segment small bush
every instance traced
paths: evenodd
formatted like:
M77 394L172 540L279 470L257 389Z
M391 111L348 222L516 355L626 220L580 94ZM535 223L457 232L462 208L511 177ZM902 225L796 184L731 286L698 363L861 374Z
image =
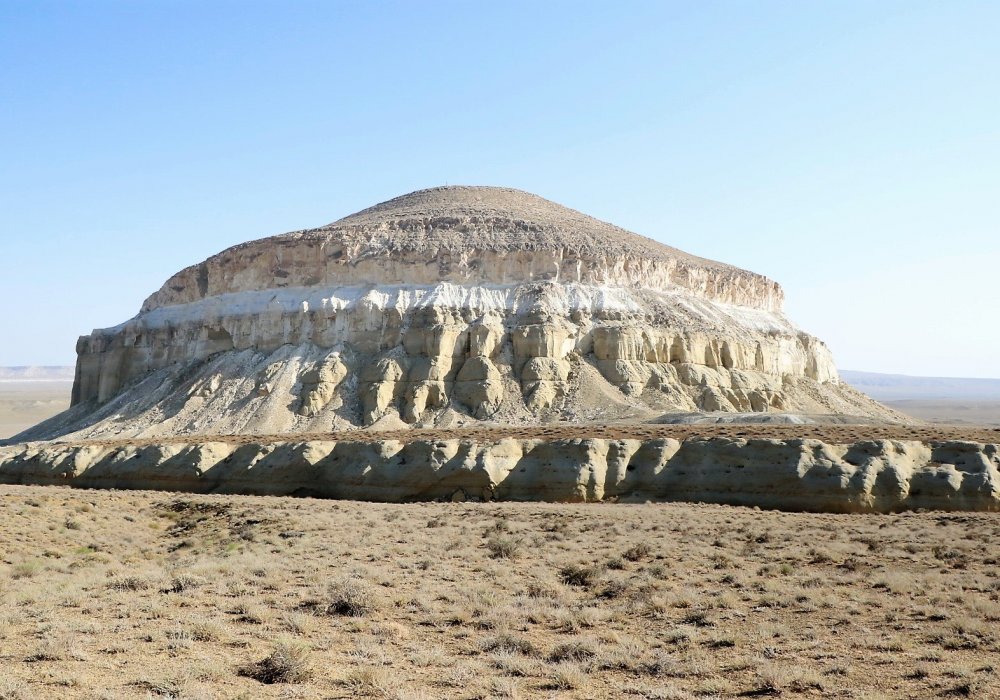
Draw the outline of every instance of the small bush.
M633 562L637 562L649 557L651 555L652 549L648 543L641 542L634 545L624 552L623 557L629 561Z
M502 634L497 636L483 641L480 645L481 651L488 652L503 651L521 654L527 656L533 655L537 652L536 648L529 640L509 634Z
M614 579L607 582L603 589L599 594L601 598L610 599L616 599L621 597L628 591L628 582L622 579Z
M380 668L365 667L356 669L351 672L344 682L350 687L354 695L360 697L388 698L397 686L395 680L389 672Z
M498 536L494 536L489 538L486 544L492 558L499 559L512 559L518 556L521 544L520 539L507 538Z
M596 657L596 652L591 645L584 641L573 641L567 643L561 644L554 649L549 656L549 660L553 662L574 661L582 661Z
M303 646L284 643L279 643L271 654L257 662L247 665L240 669L239 674L266 684L285 683L297 683L309 680L312 676L312 672L308 649Z
M208 582L204 577L186 573L182 573L173 577L169 587L163 592L180 593L185 592L204 585Z
M561 663L552 671L547 687L556 690L568 690L579 689L585 686L587 682L587 677L580 667L575 664L569 663Z
M30 562L24 562L14 565L10 572L10 577L15 580L34 577L40 570L40 563L32 561Z
M527 584L526 593L531 598L555 599L559 597L559 591L554 583L550 583L546 581L534 581Z
M595 583L601 572L598 566L568 565L560 569L559 574L560 580L567 585L582 587L591 587Z
M324 614L360 617L370 614L378 609L378 597L375 590L371 584L359 578L349 577L330 584L327 590L326 599L318 606Z
M119 592L131 592L149 589L148 582L138 577L132 576L126 576L115 579L108 583L107 587L111 590Z

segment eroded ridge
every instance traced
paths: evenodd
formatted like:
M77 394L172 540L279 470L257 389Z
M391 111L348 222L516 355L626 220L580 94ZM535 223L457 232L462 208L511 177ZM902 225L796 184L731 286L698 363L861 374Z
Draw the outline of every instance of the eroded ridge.
M648 501L694 501L794 510L841 512L886 512L922 508L993 511L1000 509L1000 451L998 444L961 440L929 441L876 439L834 444L811 438L671 437L641 439L588 437L573 439L393 439L355 436L345 441L321 440L270 442L203 440L157 444L32 444L0 449L0 482L16 484L62 484L90 488L128 488L278 495L297 495L394 502L435 500Z

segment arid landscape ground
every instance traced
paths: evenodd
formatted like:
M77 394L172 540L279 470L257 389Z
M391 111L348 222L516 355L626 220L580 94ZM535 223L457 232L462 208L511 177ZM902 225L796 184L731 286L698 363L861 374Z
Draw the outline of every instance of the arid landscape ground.
M68 408L70 404L70 394L72 387L72 381L0 381L0 439L12 436Z
M818 697L851 698L1000 697L1000 522L990 513L911 512L888 515L803 514L700 504L376 503L0 485L0 700L43 698L605 698ZM978 415L973 425L744 425L478 426L439 431L416 429L384 432L386 439L500 438L803 437L835 442L877 439L1000 441L1000 430ZM56 410L65 388L55 381L0 385L6 436ZM288 439L283 435L218 437L236 442Z
M979 425L1000 426L1000 401L996 400L954 399L903 399L892 401L883 401L886 405L900 412L930 423L953 425Z
M1000 523L990 514L907 513L888 516L845 516L784 513L705 505L395 504L4 486L0 580L0 698L462 698L563 697L567 698L824 697L850 698L996 697L1000 651Z

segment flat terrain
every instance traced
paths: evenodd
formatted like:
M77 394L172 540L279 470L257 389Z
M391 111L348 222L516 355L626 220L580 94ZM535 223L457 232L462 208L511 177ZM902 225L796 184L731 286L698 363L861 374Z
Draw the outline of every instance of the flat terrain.
M909 513L889 516L809 515L701 505L412 504L393 505L283 498L194 496L159 492L77 491L63 488L0 486L0 698L588 698L801 697L864 698L997 697L1000 668L1000 520L996 514Z
M72 387L72 380L34 380L30 381L2 380L0 384L0 439L10 437L68 408Z
M908 399L882 402L889 407L918 419L932 423L959 425L1000 426L1000 400L950 399Z

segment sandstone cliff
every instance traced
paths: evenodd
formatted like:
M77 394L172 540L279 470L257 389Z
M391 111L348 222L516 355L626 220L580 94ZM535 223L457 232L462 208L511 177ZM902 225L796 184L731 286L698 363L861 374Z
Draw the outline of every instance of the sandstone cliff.
M36 444L0 449L0 483L69 485L90 488L132 488L281 495L301 495L383 501L415 501L441 499L581 501L696 501L797 510L837 512L886 512L919 508L954 510L1000 510L1000 445L961 441L875 440L836 445L815 439L735 439L731 438L649 439L507 439L381 440L360 436L355 440L260 443L198 442L124 446Z
M500 188L449 187L415 192L325 226L237 245L172 277L144 303L136 318L80 338L72 409L22 435L21 439L214 433L317 432L406 424L447 426L475 420L501 422L649 420L669 412L766 412L840 414L891 420L897 416L839 381L830 353L822 342L796 328L781 312L782 293L777 284L759 275L684 253L526 193Z

